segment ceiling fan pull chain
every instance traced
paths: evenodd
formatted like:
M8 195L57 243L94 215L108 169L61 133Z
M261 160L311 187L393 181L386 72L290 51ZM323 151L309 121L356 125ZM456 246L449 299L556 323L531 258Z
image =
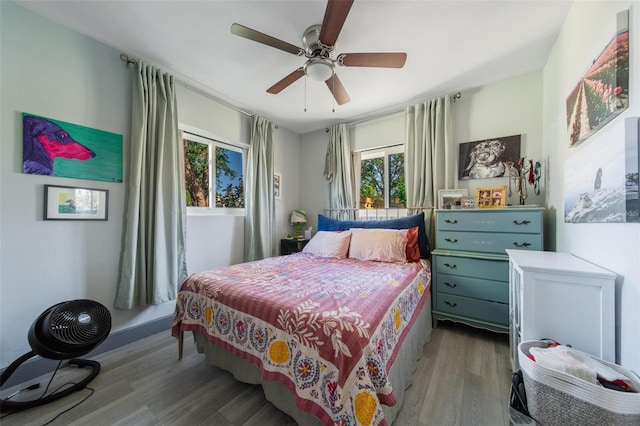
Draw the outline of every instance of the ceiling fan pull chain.
M307 77L305 74L304 85L305 83L304 92L304 112L307 112Z

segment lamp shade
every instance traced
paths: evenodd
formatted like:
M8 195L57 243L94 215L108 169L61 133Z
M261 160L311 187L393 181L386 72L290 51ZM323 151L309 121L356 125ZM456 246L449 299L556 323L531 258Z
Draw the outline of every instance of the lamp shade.
M305 223L307 222L306 215L305 211L296 209L292 211L291 219L291 223L293 224L298 223Z

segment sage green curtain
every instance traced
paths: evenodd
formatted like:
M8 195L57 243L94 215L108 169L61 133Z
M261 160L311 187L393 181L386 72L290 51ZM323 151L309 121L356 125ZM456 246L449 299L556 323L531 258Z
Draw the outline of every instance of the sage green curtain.
M129 160L129 169L125 215L124 234L121 255L121 269L115 304L116 308L129 309L139 305L158 304L176 299L178 287L187 277L185 246L185 225L186 211L184 187L182 142L179 135L174 78L139 60L135 65L132 94L131 152Z
M457 182L454 163L455 155L453 143L453 126L452 103L449 95L434 99L406 108L405 135L405 176L407 207L436 206L438 189L452 189ZM425 212L426 227L430 241L434 241L433 209ZM416 210L409 213L418 213Z
M274 256L276 252L275 247L275 222L274 171L273 124L262 117L254 116L252 120L251 140L248 154L245 191L245 235L244 254L245 261L252 261Z
M354 208L353 183L353 178L351 168L351 151L349 139L349 132L346 124L339 124L330 128L329 134L330 138L326 155L324 176L328 182L328 203L329 209L340 211L337 217L342 218L354 218L355 214Z

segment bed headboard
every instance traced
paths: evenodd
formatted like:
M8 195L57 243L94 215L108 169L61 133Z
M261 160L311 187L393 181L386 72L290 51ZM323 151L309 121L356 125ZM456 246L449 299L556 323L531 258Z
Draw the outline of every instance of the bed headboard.
M430 246L426 232L425 219L425 213L422 212L418 214L401 217L385 219L367 218L363 220L344 220L336 219L320 214L318 216L318 231L341 231L353 228L372 228L395 229L408 229L418 226L418 239L421 257L427 259L430 255Z

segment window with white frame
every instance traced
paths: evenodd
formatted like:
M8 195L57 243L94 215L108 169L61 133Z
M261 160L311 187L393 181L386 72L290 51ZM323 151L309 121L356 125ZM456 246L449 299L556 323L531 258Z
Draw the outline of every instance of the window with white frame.
M244 176L246 147L219 140L203 131L191 128L187 131L183 128L183 139L184 149L186 202L188 214L244 214Z
M359 205L361 209L397 207L402 208L406 207L406 199L404 165L404 145L396 145L384 148L365 151L361 153L360 188L360 200Z

